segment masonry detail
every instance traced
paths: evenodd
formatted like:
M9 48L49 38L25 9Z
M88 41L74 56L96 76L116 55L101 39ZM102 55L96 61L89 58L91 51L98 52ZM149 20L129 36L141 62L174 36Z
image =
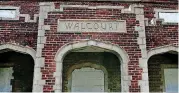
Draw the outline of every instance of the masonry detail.
M168 83L177 81L177 79L172 77L178 68L177 58L178 54L178 22L167 22L163 19L160 18L159 13L172 13L177 11L178 2L174 1L158 0L112 0L111 2L105 1L104 2L91 0L83 2L52 1L48 0L43 2L37 1L30 2L16 1L18 2L2 1L0 4L0 13L7 12L4 10L9 10L7 14L11 12L12 16L11 17L0 14L0 92L73 92L77 91L88 92L93 92L89 90L96 92L171 92L171 85L176 87L179 85ZM86 81L91 81L88 85ZM81 80L84 82L77 83ZM30 73L28 77L26 73Z

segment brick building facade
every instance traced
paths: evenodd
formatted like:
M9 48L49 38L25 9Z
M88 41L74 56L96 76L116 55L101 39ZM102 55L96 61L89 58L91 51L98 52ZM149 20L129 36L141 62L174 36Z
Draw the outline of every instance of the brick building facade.
M163 19L160 18L159 13L177 13L178 9L178 2L174 0L110 0L102 1L98 0L90 1L47 1L0 1L0 14L2 10L14 11L15 17L12 18L0 15L0 83L0 91L27 92L33 91L36 92L58 92L83 91L87 90L103 92L156 92L169 91L166 80L169 69L178 69L178 23L172 22L167 22ZM88 83L96 80L99 84L91 83ZM74 82L81 78L81 82ZM83 84L83 80L88 82ZM9 74L5 76L5 72ZM2 74L4 77L1 78Z

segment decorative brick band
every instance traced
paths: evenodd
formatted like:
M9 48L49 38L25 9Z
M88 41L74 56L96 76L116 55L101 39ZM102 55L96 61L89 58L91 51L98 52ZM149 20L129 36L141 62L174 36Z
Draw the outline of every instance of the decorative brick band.
M75 49L90 46L88 47L93 46L101 48L107 49L113 53L116 54L119 59L121 63L121 82L122 92L129 92L130 78L130 76L128 74L128 68L127 70L128 66L129 58L127 52L120 47L116 45L102 42L90 40L86 40L88 41L83 41L79 42L69 43L60 48L57 52L55 56L56 66L56 72L54 73L55 81L56 79L54 87L55 92L61 92L62 90L62 70L63 60L66 54L72 50Z

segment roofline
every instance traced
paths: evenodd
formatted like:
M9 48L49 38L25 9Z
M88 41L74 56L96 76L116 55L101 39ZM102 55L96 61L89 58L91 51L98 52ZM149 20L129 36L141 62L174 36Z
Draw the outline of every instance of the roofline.
M149 0L5 0L3 1L4 0L0 1L1 2L16 1L24 1L39 2L123 2L126 3L124 2L129 3L167 3L178 4L178 0L164 1Z

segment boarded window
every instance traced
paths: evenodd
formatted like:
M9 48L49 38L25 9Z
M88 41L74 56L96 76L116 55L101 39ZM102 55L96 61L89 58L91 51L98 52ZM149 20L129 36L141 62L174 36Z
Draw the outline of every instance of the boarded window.
M173 12L159 12L159 17L160 19L164 19L164 22L177 23L179 20L178 18L179 14L179 13Z
M13 71L12 68L0 68L0 92L11 92L12 90L11 82L12 76Z
M93 68L82 68L80 69L75 69L72 73L72 84L71 91L74 92L104 92L104 74L102 70L98 70Z
M164 73L165 77L164 75L165 81L165 92L173 93L177 93L178 91L178 69L164 69Z

